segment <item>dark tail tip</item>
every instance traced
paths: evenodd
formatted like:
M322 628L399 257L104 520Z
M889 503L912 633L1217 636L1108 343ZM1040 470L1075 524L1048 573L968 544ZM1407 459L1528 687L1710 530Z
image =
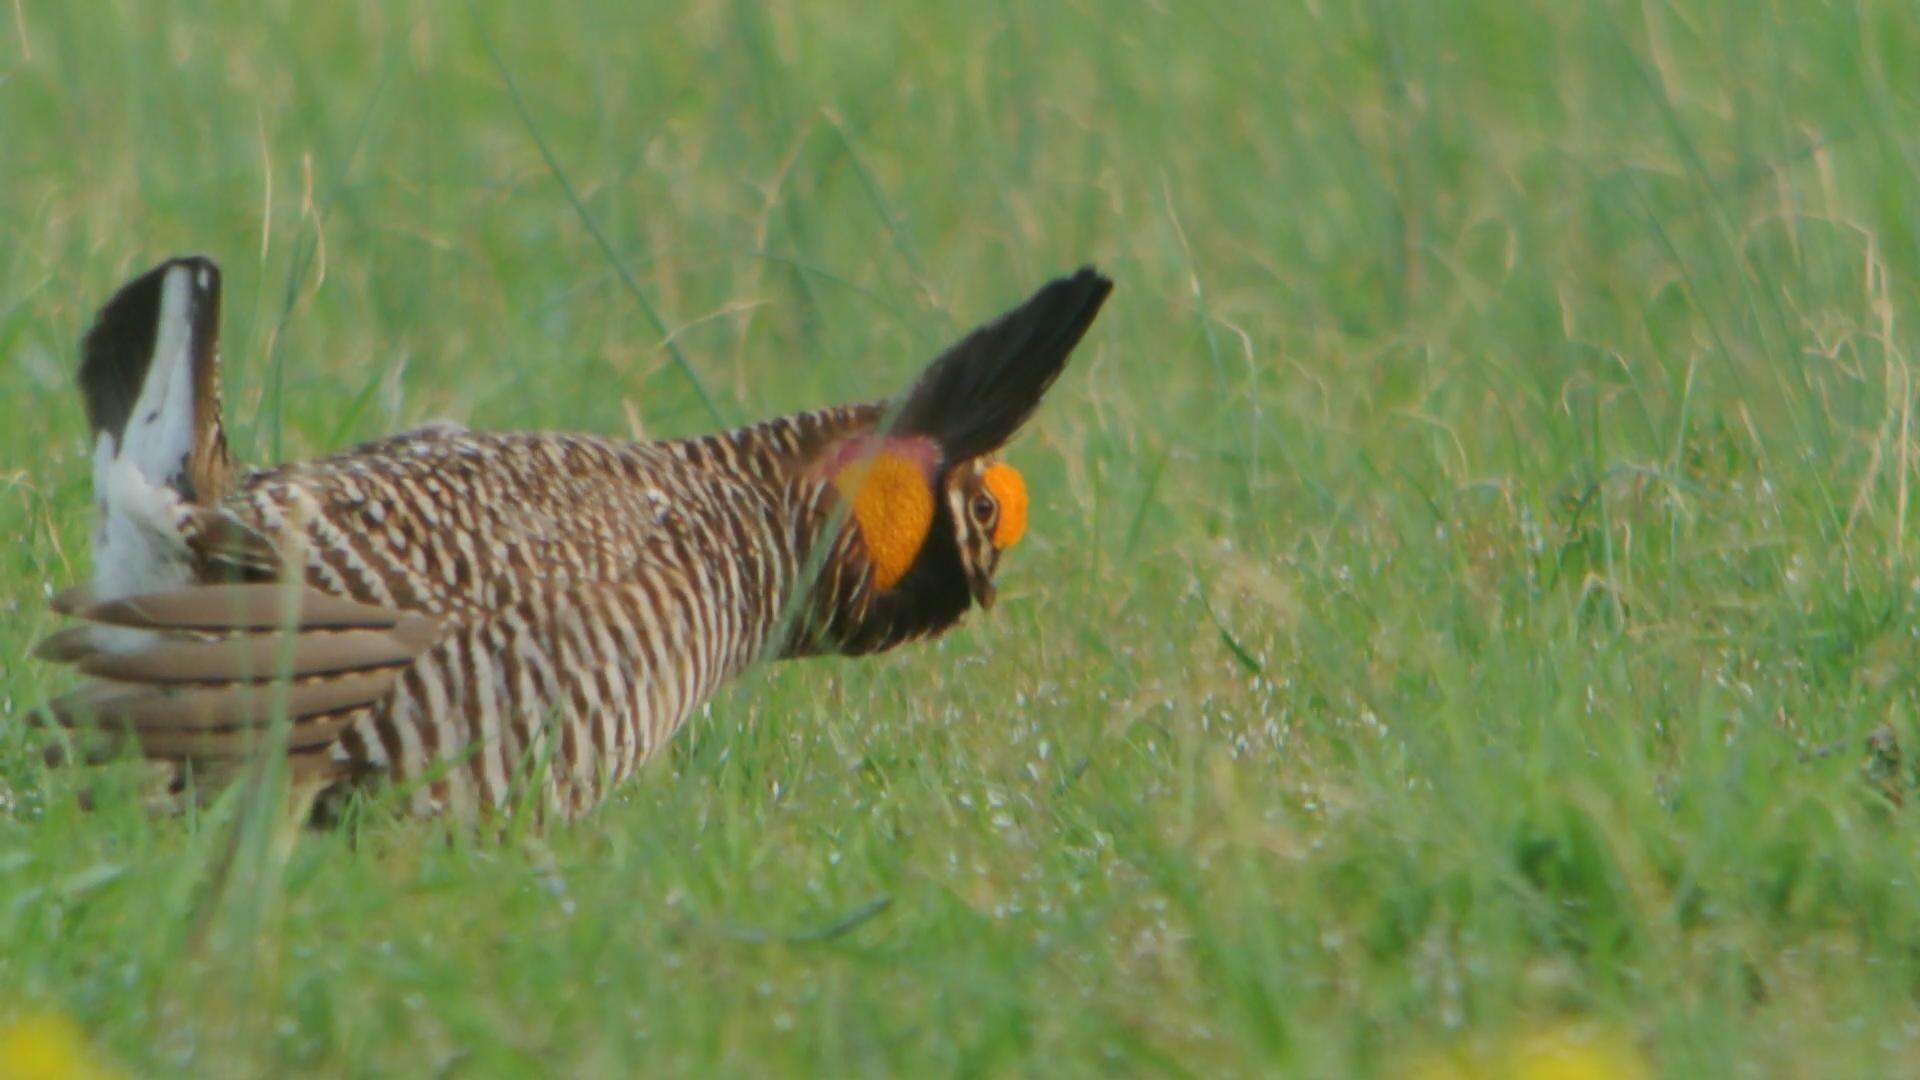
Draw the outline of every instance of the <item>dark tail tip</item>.
M185 314L195 350L211 350L216 339L219 312L220 272L214 261L197 255L170 259L124 285L100 311L81 343L82 360L78 379L90 426L95 437L104 430L120 440L139 397L160 335L169 278L176 269L185 271L174 288L184 290Z
M909 392L892 429L897 433L930 436L938 442L948 460L964 460L999 448L1027 421L1094 319L1113 287L1113 282L1089 266L1042 286L1029 300L975 330L934 360Z

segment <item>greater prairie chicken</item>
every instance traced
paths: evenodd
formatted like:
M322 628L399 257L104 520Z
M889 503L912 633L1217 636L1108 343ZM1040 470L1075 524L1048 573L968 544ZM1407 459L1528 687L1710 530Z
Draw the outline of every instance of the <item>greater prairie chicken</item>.
M878 651L945 631L974 604L991 605L998 562L1026 528L1027 494L1019 473L993 455L1029 417L1108 296L1112 282L1089 268L1045 285L1026 302L954 344L899 399L798 413L716 435L641 444L582 434L487 434L447 425L420 429L307 462L242 473L230 460L221 426L216 345L221 277L210 259L170 260L121 288L83 340L79 381L92 434L96 523L92 585L60 594L55 608L82 621L44 641L39 656L76 665L89 681L47 709L60 724L130 737L140 753L180 773L223 774L258 752L286 753L294 777L311 790L343 791L372 780L396 782L417 813L511 806L531 790L536 804L570 815L600 801L727 679L761 658Z

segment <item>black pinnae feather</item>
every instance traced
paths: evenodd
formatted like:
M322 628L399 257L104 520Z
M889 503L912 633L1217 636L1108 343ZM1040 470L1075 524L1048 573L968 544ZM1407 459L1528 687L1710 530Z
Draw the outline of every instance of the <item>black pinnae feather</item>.
M897 434L932 436L949 461L965 460L999 448L1028 419L1101 308L1112 287L1112 281L1088 266L1046 284L1024 303L972 332L933 361L908 393L891 430Z

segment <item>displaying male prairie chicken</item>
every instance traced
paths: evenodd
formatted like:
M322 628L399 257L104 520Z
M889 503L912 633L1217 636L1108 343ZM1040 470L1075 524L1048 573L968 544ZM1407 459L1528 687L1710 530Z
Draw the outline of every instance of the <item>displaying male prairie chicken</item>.
M170 260L121 288L84 339L79 381L92 434L96 522L92 585L61 594L54 606L82 621L44 641L39 656L76 665L89 681L47 709L60 724L129 736L140 753L183 774L224 775L255 753L286 753L295 780L311 791L396 781L416 813L467 812L530 801L567 815L594 804L660 746L723 681L761 658L874 652L945 631L974 604L991 605L998 562L1026 529L1027 493L1018 472L992 456L1028 418L1107 298L1112 282L1089 268L1055 281L940 354L900 399L798 413L716 435L641 444L582 434L484 434L446 425L419 429L311 461L243 473L231 462L221 428L216 344L221 282L215 263L198 257Z

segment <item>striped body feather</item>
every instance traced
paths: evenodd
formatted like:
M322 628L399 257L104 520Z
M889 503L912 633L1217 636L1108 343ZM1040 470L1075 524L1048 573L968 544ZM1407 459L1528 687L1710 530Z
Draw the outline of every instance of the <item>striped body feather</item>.
M727 437L637 445L580 435L494 435L438 430L409 434L315 462L249 477L224 509L287 552L300 552L308 586L378 606L440 617L445 635L408 667L390 697L358 717L332 751L348 771L379 771L403 782L438 777L415 788L414 807L420 811L504 804L512 794L517 771L539 761L548 805L571 812L591 805L657 747L723 682L768 652L830 508L826 484L805 474L806 451L835 429L872 421L867 409L797 415Z

